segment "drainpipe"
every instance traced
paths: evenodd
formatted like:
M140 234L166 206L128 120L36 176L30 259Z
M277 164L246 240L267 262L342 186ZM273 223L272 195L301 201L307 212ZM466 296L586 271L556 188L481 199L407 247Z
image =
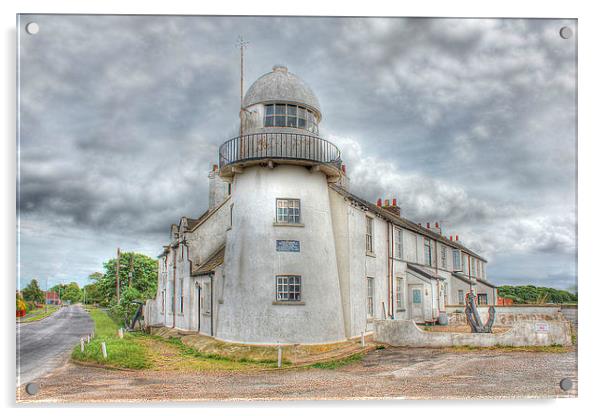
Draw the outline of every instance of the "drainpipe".
M394 316L393 307L394 306L393 299L393 281L392 277L393 273L393 243L393 225L391 221L387 221L387 248L388 252L387 261L387 270L388 292L388 305L389 311L388 315L392 320Z
M173 319L172 320L172 328L175 328L176 318L176 276L177 250L178 244L173 251L174 256L173 257L173 286L172 301L173 299L172 315Z
M210 299L210 305L211 309L210 316L210 333L212 338L214 335L214 324L213 326L214 315L213 310L214 306L213 302L214 296L214 283L213 285L214 279L214 273L213 271L210 275L210 290L211 294Z

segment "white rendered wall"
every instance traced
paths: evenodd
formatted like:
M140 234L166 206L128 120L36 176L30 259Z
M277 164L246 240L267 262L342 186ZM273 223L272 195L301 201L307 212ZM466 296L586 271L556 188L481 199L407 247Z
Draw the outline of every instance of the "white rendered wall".
M234 190L231 200L234 206L233 225L227 237L223 301L219 308L216 337L223 340L252 343L321 343L345 340L342 309L326 176L320 172L312 172L305 167L281 165L272 169L257 166L248 168L234 177ZM276 304L275 277L279 274L297 274L302 276L301 304ZM301 221L304 226L275 226L276 198L296 198L301 200ZM276 252L276 239L300 241L300 252Z

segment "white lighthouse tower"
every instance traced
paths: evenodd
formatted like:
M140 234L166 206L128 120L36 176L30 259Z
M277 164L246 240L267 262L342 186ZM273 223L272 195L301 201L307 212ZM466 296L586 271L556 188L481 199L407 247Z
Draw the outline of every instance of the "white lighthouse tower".
M215 335L218 339L249 343L323 343L344 340L345 334L328 184L338 180L342 173L340 153L336 146L320 137L319 126L322 116L318 99L306 83L283 66L278 65L251 85L243 100L241 135L225 142L220 148L220 176L231 183L231 228L227 231L222 298L218 309Z

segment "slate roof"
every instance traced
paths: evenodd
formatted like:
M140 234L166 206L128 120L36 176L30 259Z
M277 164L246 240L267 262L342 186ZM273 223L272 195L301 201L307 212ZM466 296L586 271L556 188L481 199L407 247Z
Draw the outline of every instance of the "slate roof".
M362 206L368 210L403 228L410 230L434 240L444 243L449 246L459 249L468 254L485 262L487 262L487 260L456 241L449 240L442 235L425 228L405 218L396 215L355 195L335 184L331 184L329 187L344 197L353 201L357 204Z
M473 285L475 284L475 281L471 280L469 277L462 273L454 272L452 272L452 276L459 279L460 280L470 284ZM493 288L497 288L497 286L490 282L479 278L475 278L477 282Z
M445 279L437 275L434 271L429 269L429 268L413 263L407 263L407 268L411 271L413 271L426 277L432 279L441 280L445 280Z
M223 245L211 255L209 257L204 263L197 267L193 269L191 275L196 276L208 274L212 272L220 265L224 263L225 245Z

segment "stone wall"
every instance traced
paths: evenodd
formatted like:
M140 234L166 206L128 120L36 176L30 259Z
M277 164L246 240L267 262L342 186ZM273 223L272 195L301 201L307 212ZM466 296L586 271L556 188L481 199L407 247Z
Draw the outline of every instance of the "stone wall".
M571 346L570 325L569 321L523 321L517 322L506 332L494 334L453 333L449 332L429 332L421 330L413 321L405 320L376 320L374 337L375 341L384 343L394 346L419 347L440 347L463 346L488 347L495 346L539 346L560 345Z
M496 313L495 326L510 326L517 322L538 320L539 321L556 321L565 319L559 306L542 306L522 305L518 306L495 306ZM460 305L455 305L451 306L447 305L446 309L450 326L458 326L467 325L466 316L464 310L464 306ZM486 322L489 316L488 311L489 307L479 307L478 311L482 321Z

